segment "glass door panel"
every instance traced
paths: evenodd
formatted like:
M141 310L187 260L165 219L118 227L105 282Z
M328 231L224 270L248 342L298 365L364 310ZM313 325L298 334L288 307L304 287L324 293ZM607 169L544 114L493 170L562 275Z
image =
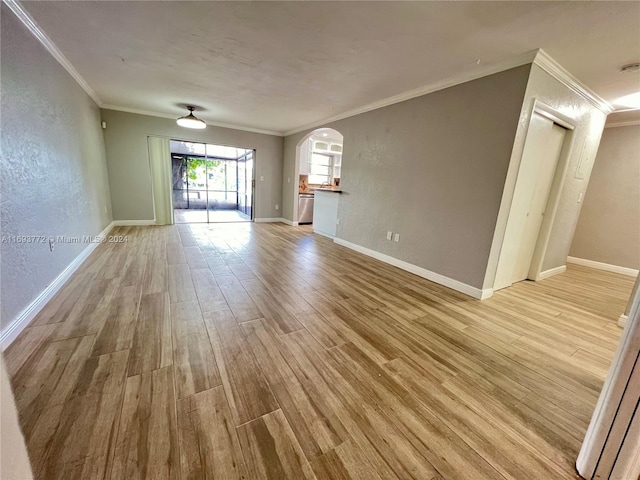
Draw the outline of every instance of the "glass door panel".
M253 151L239 148L171 140L172 181L174 216L176 223L250 221L252 216L253 184Z
M246 158L245 163L245 209L244 213L251 219L253 218L253 210L254 166L254 151L250 151L245 158Z
M204 154L206 148L204 144L188 142L179 142L171 141L172 153L171 157L172 165L172 193L175 223L207 222L206 201L207 197L206 184L206 167L203 157L198 154ZM174 150L179 151L177 154Z

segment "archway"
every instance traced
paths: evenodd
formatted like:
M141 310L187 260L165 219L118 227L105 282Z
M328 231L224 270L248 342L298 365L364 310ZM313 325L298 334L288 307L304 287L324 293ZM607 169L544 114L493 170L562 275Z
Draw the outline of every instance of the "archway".
M319 128L305 135L296 146L294 179L293 186L293 221L295 226L300 223L300 193L307 195L312 193L313 189L325 184L332 186L339 185L341 180L341 176L343 141L343 135L335 129L329 128Z

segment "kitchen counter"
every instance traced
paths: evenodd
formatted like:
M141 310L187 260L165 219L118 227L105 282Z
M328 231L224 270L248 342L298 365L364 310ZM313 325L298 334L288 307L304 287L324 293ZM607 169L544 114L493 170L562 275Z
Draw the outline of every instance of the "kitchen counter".
M317 187L319 188L314 188L311 190L316 191L328 192L337 193L342 193L342 190L338 188L324 187Z

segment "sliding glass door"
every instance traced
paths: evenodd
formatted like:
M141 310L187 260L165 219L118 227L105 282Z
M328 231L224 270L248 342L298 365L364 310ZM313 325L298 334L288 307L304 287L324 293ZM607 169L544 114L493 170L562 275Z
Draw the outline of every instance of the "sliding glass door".
M174 216L176 223L199 223L251 221L252 217L253 158L255 154L252 150L190 142L170 141L172 159Z
M253 151L250 151L242 157L238 159L237 165L238 177L238 210L248 216L252 218L252 202L253 180Z

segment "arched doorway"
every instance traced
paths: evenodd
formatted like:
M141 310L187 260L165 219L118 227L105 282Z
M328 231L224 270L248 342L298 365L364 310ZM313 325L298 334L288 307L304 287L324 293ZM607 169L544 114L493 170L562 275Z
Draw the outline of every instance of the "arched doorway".
M301 219L301 213L309 211L308 202L315 188L322 186L335 186L340 184L341 176L343 141L343 135L335 129L327 128L318 128L305 136L297 143L296 150L294 182L292 186L294 195L293 214L294 226L303 223L311 223L307 215Z

